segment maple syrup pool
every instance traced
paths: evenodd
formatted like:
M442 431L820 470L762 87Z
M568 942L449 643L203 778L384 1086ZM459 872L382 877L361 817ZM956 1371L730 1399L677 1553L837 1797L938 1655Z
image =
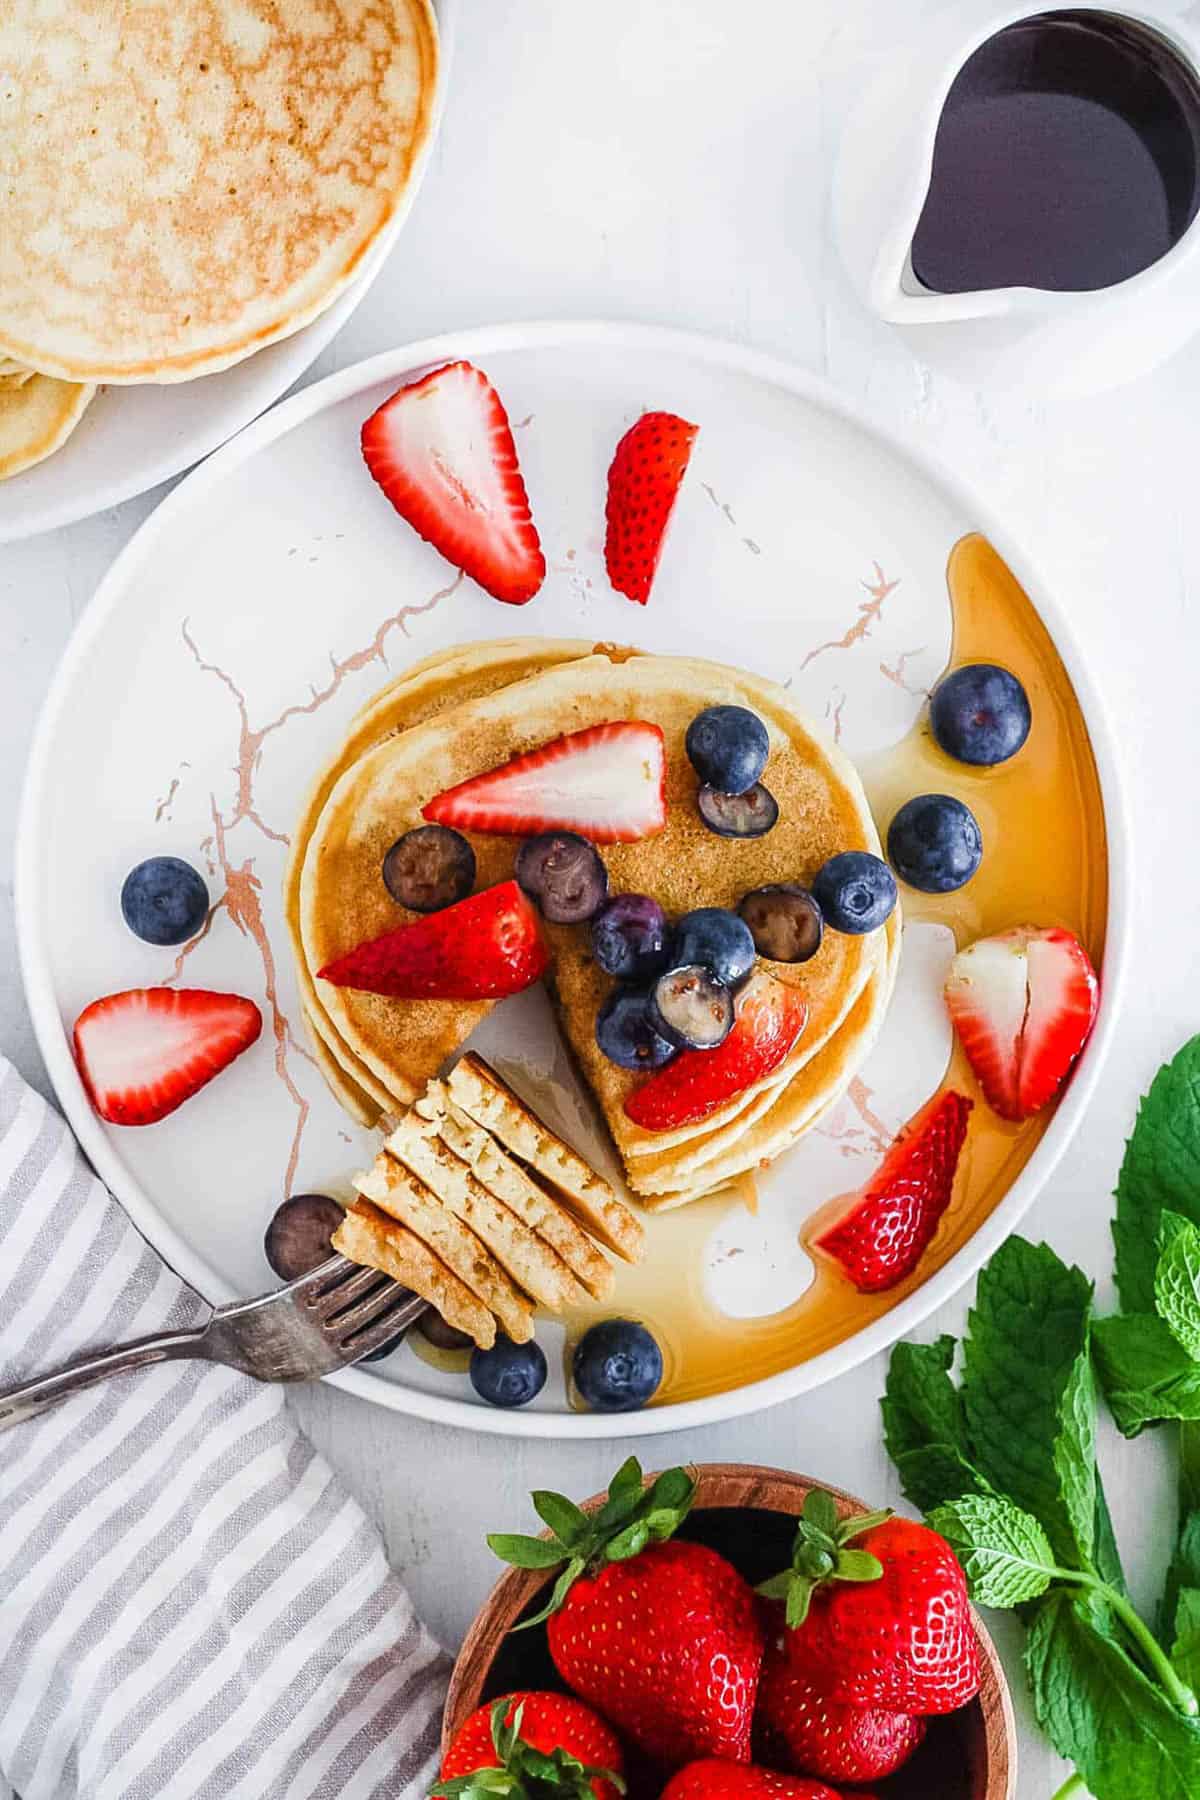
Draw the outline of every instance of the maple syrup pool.
M956 893L932 897L901 887L905 925L924 921L949 927L959 945L1018 923L1062 925L1076 933L1099 969L1104 951L1108 893L1108 853L1100 782L1080 704L1052 639L1015 577L985 538L973 533L952 546L945 573L953 622L949 668L981 660L1001 663L1020 678L1030 698L1034 720L1025 747L1008 762L989 769L958 764L938 748L929 731L926 708L903 741L859 766L882 837L898 805L917 792L949 792L965 800L981 823L986 855L976 876ZM752 1180L674 1211L645 1215L646 1259L636 1269L619 1264L614 1294L602 1305L581 1307L567 1319L568 1348L599 1317L639 1318L653 1331L664 1352L664 1379L654 1404L681 1403L766 1379L841 1343L904 1300L965 1244L1006 1194L1046 1133L1055 1105L1018 1126L991 1113L956 1042L942 1081L975 1100L951 1204L914 1275L885 1294L861 1295L816 1251L814 1282L794 1304L767 1317L734 1318L719 1311L707 1290L709 1240L732 1211L757 1205ZM845 1205L843 1197L797 1223L803 1244Z

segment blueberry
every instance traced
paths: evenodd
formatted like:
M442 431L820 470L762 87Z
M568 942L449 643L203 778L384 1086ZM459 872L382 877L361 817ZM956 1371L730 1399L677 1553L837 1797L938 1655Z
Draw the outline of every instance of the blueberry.
M470 1346L473 1341L469 1335L448 1324L434 1308L430 1307L428 1311L422 1314L417 1322L417 1330L431 1345L446 1350L464 1349Z
M722 908L700 908L685 914L677 921L671 936L670 959L673 968L700 963L730 988L736 988L749 974L755 965L756 955L754 941L748 926L736 913Z
M728 795L707 784L701 787L697 796L697 805L703 823L718 836L735 838L757 838L769 832L777 822L779 814L778 804L768 789L761 783L756 783L743 794Z
M343 1209L333 1198L322 1194L303 1194L290 1197L278 1207L267 1228L264 1239L264 1253L274 1272L286 1283L294 1280L328 1260L335 1254L331 1240L343 1218Z
M930 709L930 722L933 735L940 748L959 762L989 767L1008 760L1022 748L1030 731L1032 718L1029 700L1022 684L1009 670L991 663L968 664L951 672L934 689Z
M982 856L982 838L978 822L964 802L943 794L926 794L911 799L895 814L888 831L888 855L898 875L910 886L926 893L947 893L961 888L977 872Z
M725 704L709 707L696 716L686 732L686 753L701 781L726 794L742 794L758 782L766 765L769 753L769 736L765 725L754 713L743 707Z
M536 1341L518 1345L501 1335L490 1350L475 1349L472 1353L469 1368L470 1380L480 1398L492 1405L503 1408L514 1408L528 1404L542 1389L547 1378L547 1360Z
M435 912L458 902L471 893L476 879L476 858L470 843L461 833L448 827L434 824L417 827L407 832L392 845L383 861L382 876L389 893L401 905L421 913Z
M515 866L516 879L524 891L535 900L547 921L559 924L582 923L592 918L607 898L608 880L606 867L595 847L585 838L572 831L542 833L525 841L517 854Z
M598 1412L621 1412L639 1409L651 1399L662 1381L663 1363L660 1347L648 1329L639 1323L624 1319L608 1319L591 1326L576 1345L573 1358L573 1378L578 1392L589 1406Z
M204 924L209 912L209 894L204 880L190 864L176 857L160 856L139 863L126 877L121 890L120 903L125 923L137 937L155 946L179 945L194 936Z
M870 932L883 925L890 916L897 902L897 886L893 873L881 859L867 852L853 851L835 855L822 866L812 884L812 892L827 925L844 934L858 935Z
M648 996L639 989L625 987L614 990L602 1006L597 1019L595 1033L599 1048L609 1060L621 1067L637 1070L652 1070L663 1066L674 1055L674 1046L663 1037L656 1027Z
M661 976L652 989L650 998L651 1018L663 1037L683 1048L706 1050L718 1047L729 1034L734 1022L734 1002L731 990L700 964L671 970Z
M823 933L823 914L813 895L800 884L779 883L765 885L745 895L739 906L739 914L749 927L759 955L781 962L798 963L810 959L820 947Z
M622 980L636 981L648 979L660 972L666 962L667 922L662 908L655 900L639 894L619 894L606 902L592 921L591 932L593 953L599 966L607 973Z

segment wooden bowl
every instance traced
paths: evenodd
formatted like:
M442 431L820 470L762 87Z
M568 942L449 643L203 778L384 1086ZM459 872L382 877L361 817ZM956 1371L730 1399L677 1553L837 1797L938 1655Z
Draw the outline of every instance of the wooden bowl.
M982 1684L978 1699L955 1713L931 1720L925 1742L908 1765L882 1785L882 1795L893 1800L1015 1800L1017 1755L1014 1714L1004 1672L991 1640L976 1615L975 1624L981 1656ZM813 1478L774 1469L740 1464L710 1464L699 1467L696 1503L677 1536L710 1545L733 1562L748 1580L756 1583L787 1564L797 1518ZM443 1724L442 1752L468 1716L480 1703L517 1688L562 1689L541 1628L511 1636L512 1626L543 1603L556 1572L509 1570L497 1583L468 1631L452 1674ZM863 1501L830 1487L842 1516L869 1511ZM604 1495L583 1503L586 1511L598 1506Z

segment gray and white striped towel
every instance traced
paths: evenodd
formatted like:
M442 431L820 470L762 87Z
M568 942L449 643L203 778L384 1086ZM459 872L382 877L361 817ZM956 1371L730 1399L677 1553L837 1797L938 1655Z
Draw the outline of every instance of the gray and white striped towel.
M444 1696L447 1661L416 1617L370 1523L290 1420L280 1391L204 1362L168 1364L108 1383L0 1436L0 1800L158 1800L364 1800L426 1793ZM15 1385L88 1349L199 1320L204 1307L152 1251L89 1169L62 1121L0 1057L0 1388Z

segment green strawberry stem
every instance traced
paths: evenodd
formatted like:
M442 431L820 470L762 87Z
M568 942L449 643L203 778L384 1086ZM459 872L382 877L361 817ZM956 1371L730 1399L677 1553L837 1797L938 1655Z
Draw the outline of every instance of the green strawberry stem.
M765 1597L784 1601L786 1626L795 1630L805 1623L815 1591L830 1581L869 1582L877 1580L884 1574L881 1562L870 1553L848 1547L855 1538L886 1522L892 1515L889 1510L840 1519L833 1496L815 1488L807 1493L793 1546L790 1567L760 1584L756 1591Z
M1195 1717L1200 1713L1200 1704L1194 1691L1180 1679L1160 1645L1128 1600L1097 1576L1081 1571L1053 1567L1048 1571L1052 1577L1068 1584L1084 1587L1098 1594L1122 1623L1172 1703L1184 1716Z
M640 1463L631 1456L612 1477L604 1503L590 1516L566 1497L547 1491L534 1491L532 1498L535 1510L549 1529L543 1537L493 1533L485 1539L495 1555L515 1567L534 1570L560 1569L547 1605L513 1629L520 1631L539 1625L560 1608L577 1578L608 1563L629 1560L650 1546L671 1537L689 1513L696 1493L695 1477L683 1468L668 1469L646 1487Z
M461 1776L442 1780L430 1790L430 1800L594 1800L593 1780L608 1782L620 1796L625 1794L625 1782L613 1771L586 1765L561 1746L546 1752L538 1751L521 1736L525 1703L518 1704L506 1724L510 1698L501 1696L491 1707L490 1726L496 1765L485 1765Z

